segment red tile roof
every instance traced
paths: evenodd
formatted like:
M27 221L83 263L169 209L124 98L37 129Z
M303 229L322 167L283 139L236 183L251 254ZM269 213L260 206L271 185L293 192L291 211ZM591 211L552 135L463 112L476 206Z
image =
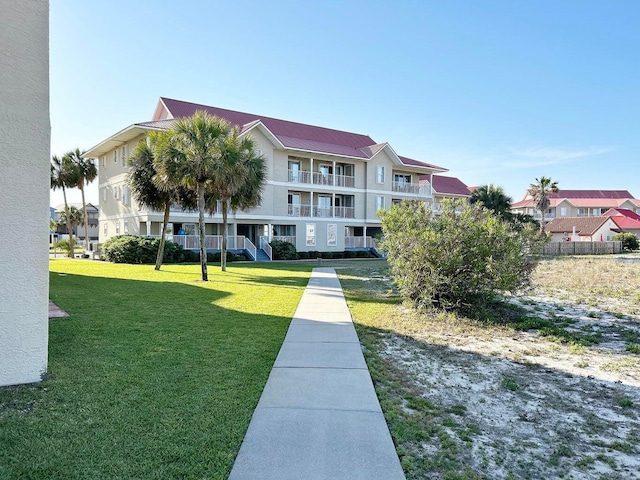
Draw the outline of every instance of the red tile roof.
M173 118L187 117L199 110L203 110L210 114L226 119L233 125L241 127L259 120L284 146L291 149L331 154L366 159L370 158L387 144L378 144L367 135L353 133L278 119L274 118L187 102L161 97L161 101ZM435 165L399 156L400 161L406 165L430 168L443 171L447 170ZM160 110L156 110L155 120L159 120Z
M455 177L451 177L439 175L432 175L432 186L435 194L466 196L467 197L471 196L471 191L462 181ZM429 176L424 175L420 179L424 181L429 181Z
M636 229L640 230L640 215L628 209L613 208L602 214L602 216L609 216L618 226L622 230L636 230Z

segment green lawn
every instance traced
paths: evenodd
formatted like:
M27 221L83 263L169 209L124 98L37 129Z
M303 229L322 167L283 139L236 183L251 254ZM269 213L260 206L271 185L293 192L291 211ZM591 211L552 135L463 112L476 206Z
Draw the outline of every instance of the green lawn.
M191 478L226 479L307 280L312 264L229 265L226 275L210 265L210 282L199 282L199 265L165 265L159 273L150 266L117 265L99 262L58 259L50 261L50 298L70 314L70 318L50 320L48 379L36 385L0 388L0 479Z

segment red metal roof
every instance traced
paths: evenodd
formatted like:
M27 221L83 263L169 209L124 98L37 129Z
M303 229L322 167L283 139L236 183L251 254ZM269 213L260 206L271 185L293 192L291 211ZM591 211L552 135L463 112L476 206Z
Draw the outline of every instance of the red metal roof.
M455 177L451 177L439 175L432 175L432 186L435 194L444 194L464 196L468 197L472 194L467 186L462 181ZM421 180L429 180L429 176L421 176Z
M640 230L640 215L628 209L613 208L602 214L602 216L609 216L618 226L622 230Z
M285 147L298 150L309 151L366 159L370 158L387 144L378 144L367 135L353 133L278 119L264 116L197 104L161 97L161 101L168 110L172 118L189 117L199 110L203 110L210 114L226 119L233 125L241 127L259 120ZM400 161L406 165L446 170L442 167L404 157L399 157ZM156 114L154 120L160 120L161 110L156 110Z
M548 198L571 199L625 199L634 198L632 194L626 190L566 190L562 189L555 193L550 193Z

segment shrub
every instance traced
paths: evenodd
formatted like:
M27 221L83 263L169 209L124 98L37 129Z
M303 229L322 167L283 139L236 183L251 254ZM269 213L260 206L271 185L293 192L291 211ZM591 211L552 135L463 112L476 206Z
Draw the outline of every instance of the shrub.
M62 250L68 253L69 253L70 249L70 245L69 239L63 239L58 241L54 244L54 248ZM72 240L74 247L76 246L76 240L74 237Z
M207 263L220 263L221 259L221 252L212 253L207 251ZM232 262L237 261L237 257L234 253L227 251L226 256L227 262ZM197 258L199 262L199 255L197 251L196 253Z
M535 252L546 241L546 237L541 237L529 224L516 229L487 210L464 202L441 202L442 212L434 216L432 209L421 202L405 202L380 213L385 238L381 245L387 253L393 277L403 296L417 308L435 307L466 310L491 302L499 292L506 291L512 292L527 287L537 259L529 252Z
M298 255L296 251L296 247L292 243L278 240L273 240L270 244L272 248L273 260L294 260L298 258Z
M632 251L638 249L640 245L637 237L632 233L627 232L625 233L618 233L612 236L612 240L617 241L621 241L623 250Z
M128 235L120 235L107 240L103 246L103 254L106 260L116 263L143 264L151 264L155 262L160 242L159 238L152 239L152 238ZM181 245L166 240L163 255L163 263L179 263L185 259L185 253Z

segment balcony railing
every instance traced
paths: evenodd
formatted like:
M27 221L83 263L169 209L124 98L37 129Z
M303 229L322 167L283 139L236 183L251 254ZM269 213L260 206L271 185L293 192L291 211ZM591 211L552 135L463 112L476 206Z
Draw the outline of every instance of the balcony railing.
M426 196L431 196L431 189L429 183L421 185L418 183L401 182L395 181L392 184L392 190L393 192L409 194L413 195Z
M313 212L313 217L324 218L355 218L355 207L337 207L301 204L288 204L288 216L295 217L312 217L311 213Z
M368 236L345 236L345 248L375 248L375 242L373 238Z
M186 250L196 250L200 248L199 239L199 235L167 235L166 239L171 241L180 245ZM221 250L222 246L222 235L205 235L205 250ZM245 240L249 240L242 236L227 236L227 249L234 250L244 250L246 244ZM155 238L160 237L156 235L150 237Z
M294 236L272 236L272 241L279 241L292 243L294 246L296 243L296 237Z
M320 172L315 172L296 170L288 170L288 182L292 183L321 185L354 188L355 186L355 176L327 174Z

